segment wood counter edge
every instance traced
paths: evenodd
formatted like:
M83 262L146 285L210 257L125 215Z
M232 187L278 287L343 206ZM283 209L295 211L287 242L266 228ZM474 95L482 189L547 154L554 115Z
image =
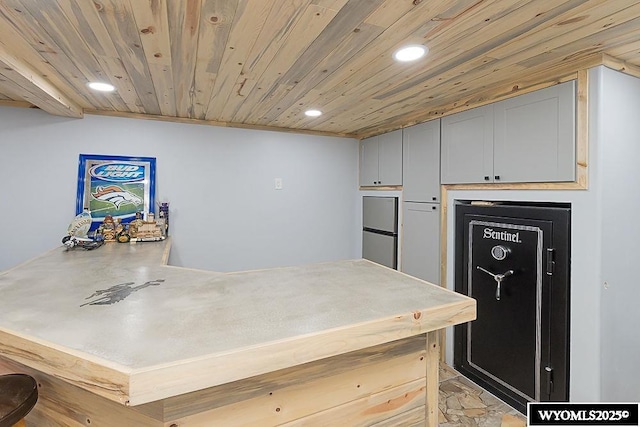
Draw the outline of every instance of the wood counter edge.
M131 373L129 393L129 405L140 405L216 386L350 352L437 330L476 319L476 305L475 300L461 295L461 300L426 309L310 334L239 349L136 370Z
M168 266L171 248L172 245L171 236L169 236L165 239L157 242L137 242L132 244L137 245L150 245L162 243L165 246L157 262L148 263L148 267L159 266ZM4 270L0 270L0 276L5 275L11 272L25 267L39 260L49 256L56 251L65 250L64 245L59 245L40 254L19 263ZM104 245L126 245L122 243L108 242ZM69 251L77 251L82 252L87 250L80 248L76 248ZM95 253L100 254L100 247L92 250ZM202 270L206 272L210 270Z
M60 379L108 399L125 405L129 405L129 381L132 370L129 368L87 353L65 347L35 337L27 336L0 327L0 365L4 359L16 362Z

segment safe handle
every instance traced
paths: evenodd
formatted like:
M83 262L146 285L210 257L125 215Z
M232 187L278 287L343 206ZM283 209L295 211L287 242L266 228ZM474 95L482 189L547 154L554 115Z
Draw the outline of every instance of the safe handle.
M475 267L481 271L493 277L497 284L495 298L499 301L501 297L501 283L505 278L514 274L514 270L509 270L501 274L495 274L487 270L480 266Z

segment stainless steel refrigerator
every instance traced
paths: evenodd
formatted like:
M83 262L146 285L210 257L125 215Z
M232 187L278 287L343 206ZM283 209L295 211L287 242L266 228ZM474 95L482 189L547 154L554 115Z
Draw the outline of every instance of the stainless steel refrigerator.
M398 236L398 197L385 197L363 196L363 227L362 254L363 258L367 259L390 268L397 269Z

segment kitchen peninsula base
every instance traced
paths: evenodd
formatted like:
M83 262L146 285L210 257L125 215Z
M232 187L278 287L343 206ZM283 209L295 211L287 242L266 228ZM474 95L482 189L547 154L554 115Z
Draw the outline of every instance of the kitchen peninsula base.
M289 426L323 426L332 425L355 426L408 426L437 425L438 348L435 342L427 348L427 335L423 334L393 342L210 388L138 406L125 406L84 390L65 381L5 359L0 360L0 373L23 372L35 376L39 385L39 402L28 418L28 426L179 426ZM432 414L437 423L425 424L427 414ZM427 334L431 340L436 332Z
M27 418L27 426L150 426L177 427L218 426L390 426L437 425L439 329L475 319L475 300L362 259L226 274L165 266L169 247L167 242L135 245L112 244L91 252L66 252L60 248L0 275L0 373L21 372L33 375L39 383L39 401Z

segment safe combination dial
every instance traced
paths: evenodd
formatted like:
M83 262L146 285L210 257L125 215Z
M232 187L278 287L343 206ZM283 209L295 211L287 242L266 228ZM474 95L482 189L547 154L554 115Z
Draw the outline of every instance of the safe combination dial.
M499 261L501 261L507 258L511 251L509 248L502 245L495 245L491 250L491 254L493 258Z

